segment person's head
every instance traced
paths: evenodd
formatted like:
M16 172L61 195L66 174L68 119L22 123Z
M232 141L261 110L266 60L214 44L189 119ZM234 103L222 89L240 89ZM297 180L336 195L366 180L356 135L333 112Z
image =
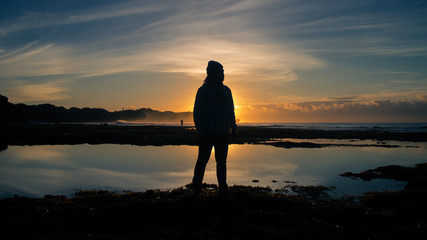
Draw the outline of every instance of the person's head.
M219 62L213 61L212 60L208 62L208 65L206 70L207 72L207 76L205 80L206 83L215 83L219 84L223 82L224 80L224 72L223 67Z

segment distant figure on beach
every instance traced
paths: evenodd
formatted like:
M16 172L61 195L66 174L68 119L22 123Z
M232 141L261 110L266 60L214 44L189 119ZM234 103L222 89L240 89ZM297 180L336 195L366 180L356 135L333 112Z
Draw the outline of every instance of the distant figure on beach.
M215 149L215 153L217 176L220 194L226 196L228 187L226 180L226 162L228 151L228 140L231 129L232 137L237 135L237 127L235 119L234 104L231 91L227 86L223 85L224 77L224 73L223 66L219 63L215 61L209 61L207 68L207 75L202 86L197 91L193 113L194 122L199 136L199 147L198 156L194 171L194 176L192 182L194 193L196 197L200 197L201 188L206 166L209 160L213 146Z
M181 128L183 125L183 120L181 120Z

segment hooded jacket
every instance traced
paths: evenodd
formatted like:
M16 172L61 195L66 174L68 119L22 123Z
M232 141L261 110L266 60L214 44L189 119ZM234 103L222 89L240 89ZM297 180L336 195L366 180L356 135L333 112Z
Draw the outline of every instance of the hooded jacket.
M196 96L193 113L193 117L196 128L199 134L213 134L215 135L228 134L232 128L234 132L237 127L235 119L234 104L231 90L226 86L221 83L217 84L206 82L198 89Z

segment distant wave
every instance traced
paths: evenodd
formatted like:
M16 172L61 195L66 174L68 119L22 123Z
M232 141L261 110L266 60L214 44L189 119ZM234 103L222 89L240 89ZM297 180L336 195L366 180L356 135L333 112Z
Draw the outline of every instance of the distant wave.
M240 126L253 126L264 127L277 128L300 129L322 130L337 131L368 131L391 132L427 132L427 123L244 123Z

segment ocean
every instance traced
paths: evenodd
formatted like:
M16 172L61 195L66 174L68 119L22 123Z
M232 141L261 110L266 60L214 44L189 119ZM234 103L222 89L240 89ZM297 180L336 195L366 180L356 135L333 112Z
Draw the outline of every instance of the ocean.
M259 127L278 128L319 130L332 131L368 131L391 132L427 132L427 123L239 123L238 126L250 126ZM116 122L112 123L108 123L112 125L131 126L179 126L182 124L179 122L150 122L144 123L121 121ZM184 126L194 126L194 124L189 122L184 124Z

